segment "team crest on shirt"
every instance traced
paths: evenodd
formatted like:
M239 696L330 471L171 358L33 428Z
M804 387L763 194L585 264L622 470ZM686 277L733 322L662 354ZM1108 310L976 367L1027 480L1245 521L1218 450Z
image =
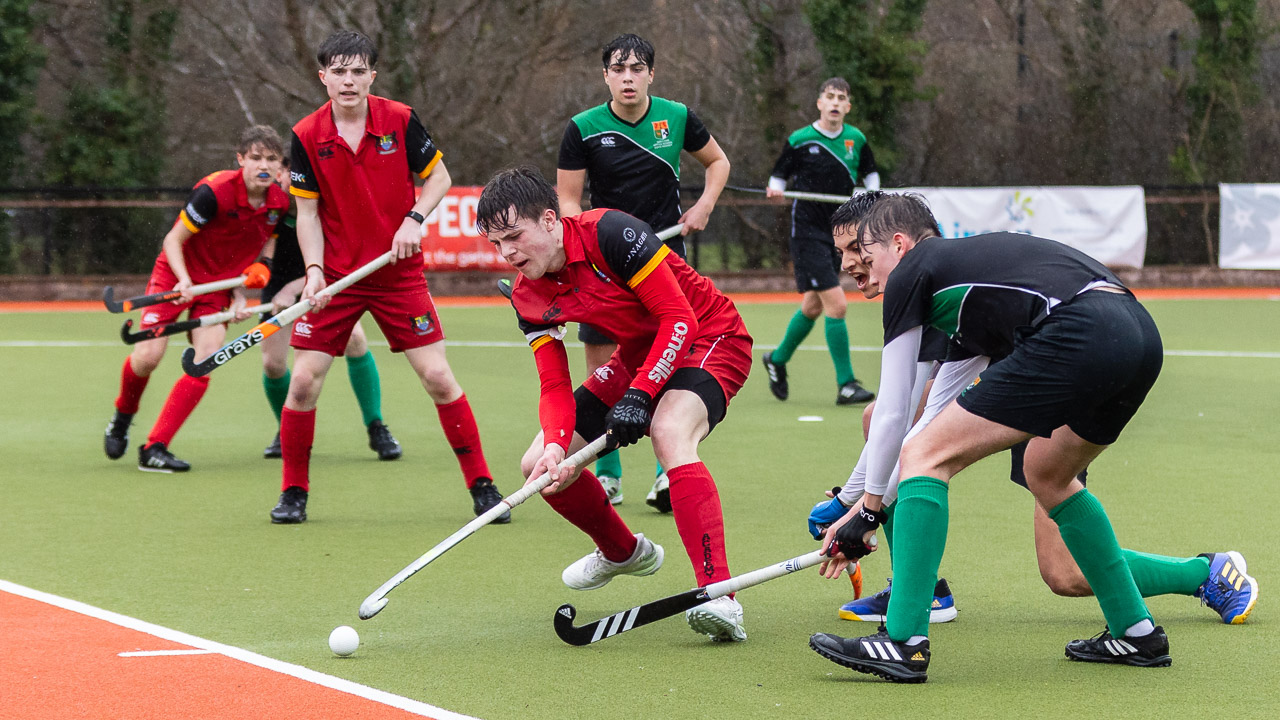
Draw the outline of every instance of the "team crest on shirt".
M846 158L852 158L856 142L851 139L846 139L844 142L846 150Z
M394 153L398 147L396 132L389 133L391 134L377 136L377 145L379 154L384 155Z
M274 225L278 223L280 212L273 209L268 212L266 220L268 225Z
M664 119L665 120L653 121L652 125L655 138L654 149L670 147L672 144L670 137L670 130L668 121Z
M423 315L412 318L412 324L414 332L420 336L425 336L430 334L434 331L435 326L432 314L429 312Z

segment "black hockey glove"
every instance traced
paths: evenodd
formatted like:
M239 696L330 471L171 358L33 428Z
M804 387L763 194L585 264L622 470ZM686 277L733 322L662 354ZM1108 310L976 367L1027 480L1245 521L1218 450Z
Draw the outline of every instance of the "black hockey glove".
M872 551L873 547L864 543L863 539L866 534L874 531L878 528L889 518L884 509L877 511L870 510L864 507L860 507L854 518L837 530L834 544L845 557L851 560L856 560L864 557Z
M607 449L613 449L633 444L646 434L652 419L651 406L652 398L644 392L631 387L613 407L606 418Z

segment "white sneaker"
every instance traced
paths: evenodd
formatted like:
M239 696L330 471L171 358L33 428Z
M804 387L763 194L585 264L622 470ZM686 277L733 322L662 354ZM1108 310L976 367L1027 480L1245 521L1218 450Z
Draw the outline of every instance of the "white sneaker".
M624 498L620 479L608 476L597 476L611 505L618 505L622 503Z
M686 619L691 629L699 633L709 635L714 642L742 642L748 637L743 624L743 608L736 600L726 595L703 604L686 612Z
M652 488L646 497L646 503L654 508L661 513L668 513L672 512L672 507L670 499L669 480L667 474L664 472L657 477Z
M602 587L619 575L647 576L657 572L663 563L664 551L661 546L646 539L643 534L635 534L638 542L636 549L630 559L622 563L615 563L605 558L598 548L591 553L567 567L562 574L562 580L570 588L580 590L590 590Z

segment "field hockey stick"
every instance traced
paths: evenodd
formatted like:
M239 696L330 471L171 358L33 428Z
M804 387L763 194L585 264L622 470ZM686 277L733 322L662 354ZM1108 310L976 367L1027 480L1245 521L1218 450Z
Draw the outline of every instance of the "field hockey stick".
M198 363L195 360L195 349L190 347L185 350L181 358L184 372L191 377L202 377L260 343L276 332L288 326L312 309L311 301L303 299L297 302L269 319L262 322ZM394 255L389 251L320 291L316 296L333 296L388 264Z
M155 326L141 330L135 333L130 331L134 321L130 318L123 323L121 330L121 337L125 344L135 344L141 341L178 334L202 327L225 323L235 319L235 311L229 310L194 319ZM256 314L270 310L273 306L268 303L245 308L245 312Z
M680 223L658 232L656 235L660 240L666 240L679 234L683 230L684 224ZM513 282L505 278L497 280L497 286L501 295L510 300L513 290Z
M782 197L790 199L820 202L836 204L842 204L851 198L843 195L815 193L796 191L782 191ZM766 189L726 185L727 188L737 191L762 194L767 192Z
M358 615L363 620L371 619L387 605L389 592L465 539L503 514L539 492L552 482L549 472L528 483L439 543L384 583L361 603ZM606 446L606 436L602 435L566 459L565 463L581 468L592 461Z
M108 285L104 290L103 301L108 311L112 313L123 313L135 309L160 304L182 298L182 293L174 290L146 295L137 296L118 301L114 300L114 288ZM193 296L235 288L244 284L248 279L245 274L234 277L193 286L189 288L188 293Z

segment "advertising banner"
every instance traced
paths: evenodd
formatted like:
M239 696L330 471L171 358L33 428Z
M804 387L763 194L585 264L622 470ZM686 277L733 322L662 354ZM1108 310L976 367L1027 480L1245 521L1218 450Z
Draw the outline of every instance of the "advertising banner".
M426 270L431 272L450 271L491 271L512 272L512 268L501 258L488 240L479 234L475 226L477 203L482 190L482 186L453 186L431 214L427 216L424 226L425 233L422 245Z
M1220 184L1220 242L1219 265L1223 268L1246 269L1280 269L1280 184Z

